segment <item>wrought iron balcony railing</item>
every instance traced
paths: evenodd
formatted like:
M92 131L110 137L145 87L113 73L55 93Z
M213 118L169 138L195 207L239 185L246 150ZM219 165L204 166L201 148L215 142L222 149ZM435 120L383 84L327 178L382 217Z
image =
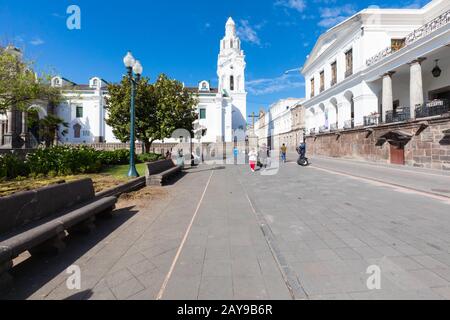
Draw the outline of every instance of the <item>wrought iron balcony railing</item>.
M328 127L324 125L320 127L319 128L319 133L324 133L328 131Z
M450 23L450 9L448 11L440 15L431 21L419 28L415 30L408 35L405 40L405 47L409 46L409 45L439 29L449 23ZM395 52L402 49L397 50L393 50L391 45L370 58L366 60L366 65L370 66L376 63Z
M381 118L379 114L375 114L373 115L365 116L364 119L364 126L370 126L379 125L377 124L381 123Z
M336 122L337 123L332 123L330 126L330 131L337 131L338 129L338 123Z
M350 119L352 120L348 120L344 121L344 129L350 129L354 128L354 119Z
M446 99L438 99L426 103L422 106L416 108L416 118L421 118L441 115L450 112L450 101Z
M398 108L395 110L386 111L386 123L390 123L406 121L410 119L410 108L408 107L404 107L402 108Z

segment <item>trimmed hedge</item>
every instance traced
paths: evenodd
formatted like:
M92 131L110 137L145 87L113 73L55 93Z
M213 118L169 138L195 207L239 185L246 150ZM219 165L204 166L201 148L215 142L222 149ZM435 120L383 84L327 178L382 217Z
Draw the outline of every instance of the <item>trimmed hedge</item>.
M20 176L30 176L34 177L39 176L52 176L91 173L97 173L101 171L103 167L108 166L129 164L129 150L99 151L87 146L80 146L76 147L68 146L56 146L51 148L39 149L33 153L28 155L25 162L13 154L8 154L0 155L0 179L13 179ZM136 156L136 162L152 162L163 158L163 155L154 154L153 153Z

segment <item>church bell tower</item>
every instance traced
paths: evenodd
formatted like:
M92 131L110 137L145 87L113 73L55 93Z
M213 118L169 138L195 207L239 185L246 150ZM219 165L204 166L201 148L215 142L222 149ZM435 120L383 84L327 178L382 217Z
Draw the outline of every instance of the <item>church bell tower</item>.
M238 129L246 130L246 98L247 94L245 90L245 71L246 65L244 52L241 48L241 42L236 32L236 24L230 16L225 27L225 36L220 43L220 51L218 59L218 68L217 72L219 80L219 92L225 96L231 98L233 116L232 117L232 126L233 130Z

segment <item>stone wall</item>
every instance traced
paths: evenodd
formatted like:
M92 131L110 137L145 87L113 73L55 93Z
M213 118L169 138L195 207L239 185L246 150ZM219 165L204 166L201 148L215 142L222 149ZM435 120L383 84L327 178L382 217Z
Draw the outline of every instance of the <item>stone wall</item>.
M399 132L411 135L411 140L404 146L405 154L405 164L410 166L446 170L450 170L450 116L431 119L422 119L399 124L388 124L367 128L359 128L351 130L340 131L336 133L319 134L307 137L307 151L309 156L315 155L372 161L383 163L390 163L390 143L386 142L377 146L377 142L380 142L380 137L391 131Z

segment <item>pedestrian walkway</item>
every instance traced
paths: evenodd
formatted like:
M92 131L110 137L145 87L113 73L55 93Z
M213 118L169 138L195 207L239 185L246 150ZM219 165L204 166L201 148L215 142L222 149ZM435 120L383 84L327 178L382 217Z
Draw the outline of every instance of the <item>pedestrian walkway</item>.
M93 235L70 239L67 251L61 255L44 261L38 258L29 259L15 268L16 288L5 298L53 299L329 299L450 299L450 201L427 196L421 193L405 192L388 184L376 183L333 172L330 161L314 159L313 166L304 168L290 163L281 166L278 174L268 176L250 172L248 166L197 167L172 186L166 188L168 195L163 199L149 201L138 207L129 206L120 209L113 220L98 228ZM75 264L80 267L82 274L82 290L69 290L66 285L68 267ZM374 290L367 286L368 267L380 269L381 288ZM393 169L377 167L379 179L392 179ZM327 171L313 167L328 164ZM337 165L342 171L345 165Z
M421 191L435 194L447 197L450 197L450 172L427 169L419 168L414 168L402 166L386 165L368 162L356 161L341 159L314 157L311 161L313 167L325 169L352 175L401 186Z

